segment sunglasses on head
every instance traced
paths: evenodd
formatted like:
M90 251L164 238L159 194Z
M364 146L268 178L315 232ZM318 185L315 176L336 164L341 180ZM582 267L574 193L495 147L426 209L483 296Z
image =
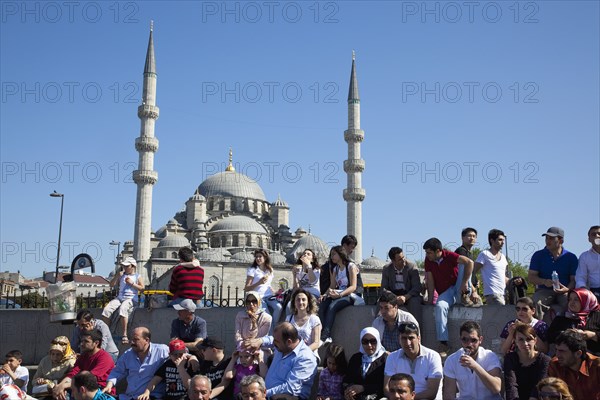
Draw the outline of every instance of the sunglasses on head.
M404 322L399 325L399 331L400 333L404 333L407 329L412 330L418 330L418 327L412 322Z
M362 339L361 342L364 345L370 345L368 344L375 346L377 345L377 339L373 338L374 339Z
M477 338L472 338L462 337L460 338L461 342L466 343L470 343L474 344L478 342L480 340Z

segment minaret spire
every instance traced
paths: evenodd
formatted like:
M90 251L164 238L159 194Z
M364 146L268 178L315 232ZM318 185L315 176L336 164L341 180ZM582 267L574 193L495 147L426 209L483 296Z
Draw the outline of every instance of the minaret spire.
M347 175L347 187L343 192L343 197L347 204L347 233L355 236L358 242L357 246L352 255L353 259L358 263L362 262L362 201L364 200L366 193L362 187L362 173L365 167L365 162L361 158L360 147L361 143L364 139L364 131L360 129L360 100L359 96L355 60L355 53L353 50L352 57L352 63L348 99L348 128L344 133L344 138L348 145L348 159L344 161L344 170Z
M231 172L235 172L235 169L233 165L232 153L232 149L230 146L229 153L229 163L227 167L226 166L226 171Z
M150 277L152 277L151 265L147 263L151 254L150 238L151 234L152 199L153 185L158 181L158 174L153 168L154 154L158 149L158 141L155 137L155 123L159 116L159 109L156 105L156 87L157 79L153 40L153 23L151 20L149 39L143 75L143 92L142 103L138 108L138 116L141 121L140 135L135 141L135 147L139 155L138 169L133 172L133 180L137 186L136 208L133 255L138 263L138 271L142 276L146 284L150 283Z

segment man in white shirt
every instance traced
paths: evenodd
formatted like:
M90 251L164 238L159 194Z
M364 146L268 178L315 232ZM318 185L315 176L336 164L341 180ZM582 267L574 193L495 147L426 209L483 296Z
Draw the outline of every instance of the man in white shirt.
M473 321L467 321L460 327L460 339L463 347L448 357L444 365L443 399L455 399L458 392L460 399L495 400L501 400L501 376L502 372L499 358L491 351L480 346L483 340L480 324Z
M424 346L420 342L419 327L413 323L409 322L407 323L401 323L399 329L399 338L401 349L393 352L389 355L386 361L384 373L384 392L388 398L394 398L390 392L390 378L396 374L401 373L409 374L413 377L415 384L415 399L442 400L441 381L443 374L442 363L440 355L436 352Z
M505 242L505 235L503 231L496 229L491 229L488 234L488 240L490 248L481 252L475 262L474 273L481 269L482 273L482 279L484 287L484 296L488 305L505 305L505 292L507 280L506 273L508 265L507 259L501 251Z
M576 273L576 288L587 288L596 295L596 297L600 298L600 226L596 225L590 228L588 232L588 240L592 246L589 250L581 254L579 258L578 267Z

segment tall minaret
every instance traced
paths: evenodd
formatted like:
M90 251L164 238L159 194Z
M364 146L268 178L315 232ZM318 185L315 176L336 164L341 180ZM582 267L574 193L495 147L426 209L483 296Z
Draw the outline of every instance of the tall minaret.
M344 161L344 170L347 174L347 187L343 192L343 197L347 204L347 234L352 234L357 238L358 244L351 257L354 261L358 263L362 262L362 202L365 198L366 192L361 186L361 177L365 167L365 162L361 158L360 149L360 145L364 138L364 131L360 129L360 103L356 73L355 60L355 54L353 50L352 59L352 65L348 97L348 128L344 133L344 138L348 145L348 159Z
M133 172L133 179L137 187L136 210L133 255L139 264L137 270L142 276L146 285L149 283L149 279L152 275L151 267L146 264L151 254L150 241L151 231L152 197L153 185L158 181L158 173L153 170L154 154L158 149L158 141L155 137L155 122L159 115L159 109L156 105L156 84L157 80L153 41L153 23L151 20L149 40L144 70L143 92L142 103L138 108L138 116L141 121L140 137L135 139L135 147L139 154L138 169Z

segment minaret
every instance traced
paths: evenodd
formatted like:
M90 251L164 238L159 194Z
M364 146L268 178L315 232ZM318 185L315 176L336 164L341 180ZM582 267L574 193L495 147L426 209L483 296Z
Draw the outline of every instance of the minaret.
M360 145L364 138L364 131L360 129L360 103L356 73L355 60L355 54L353 50L352 59L352 65L348 97L348 128L344 133L344 138L348 145L348 159L344 161L344 170L347 174L347 187L343 192L343 197L347 204L347 234L352 234L357 238L358 244L351 256L357 263L362 262L362 202L365 198L366 192L361 186L361 177L365 167L365 162L361 158L360 149Z
M140 137L135 139L135 147L139 154L138 169L133 172L133 180L137 186L136 211L134 234L133 256L138 262L137 272L141 274L145 284L149 284L152 276L151 266L146 264L151 254L150 242L151 232L152 197L153 185L158 181L158 173L153 170L154 154L158 149L158 141L155 137L155 123L159 115L159 109L156 105L156 84L157 80L153 41L153 23L151 20L149 40L144 70L143 91L142 103L138 108L138 116L141 121Z

